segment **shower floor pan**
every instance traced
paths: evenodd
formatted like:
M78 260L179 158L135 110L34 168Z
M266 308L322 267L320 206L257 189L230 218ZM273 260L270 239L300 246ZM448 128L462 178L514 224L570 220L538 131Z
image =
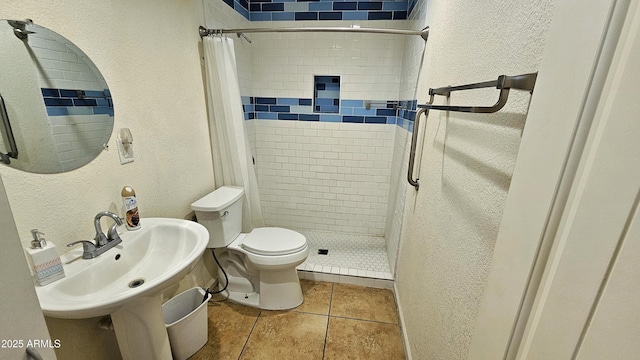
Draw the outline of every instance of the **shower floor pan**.
M304 230L296 230L306 237L309 247L309 255L306 261L298 266L296 270L324 274L330 274L336 276L347 276L372 279L393 280L386 250L385 241L383 237Z

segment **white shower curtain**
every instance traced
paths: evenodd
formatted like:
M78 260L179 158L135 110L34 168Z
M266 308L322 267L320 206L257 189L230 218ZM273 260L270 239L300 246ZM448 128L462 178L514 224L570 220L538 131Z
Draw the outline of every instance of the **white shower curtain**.
M239 186L244 188L245 194L243 208L243 232L249 232L255 227L260 227L264 226L256 177L251 154L245 129L243 108L240 94L233 40L225 37L217 36L205 36L203 42L205 60L208 110L215 181L215 188L225 185Z

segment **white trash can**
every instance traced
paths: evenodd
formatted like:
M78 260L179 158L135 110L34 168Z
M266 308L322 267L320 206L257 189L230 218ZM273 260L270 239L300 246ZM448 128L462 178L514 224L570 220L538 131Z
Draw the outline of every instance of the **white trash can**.
M207 299L203 301L206 292L202 289L197 287L185 291L170 299L162 305L164 320L167 331L174 360L185 360L194 354L206 344L208 339L207 309L206 305L212 294L207 294Z

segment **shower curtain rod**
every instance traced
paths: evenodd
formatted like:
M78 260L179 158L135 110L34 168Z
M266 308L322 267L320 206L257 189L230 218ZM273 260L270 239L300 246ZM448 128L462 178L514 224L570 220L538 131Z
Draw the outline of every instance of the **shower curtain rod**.
M402 35L419 35L426 41L429 34L429 26L419 31L415 30L401 30L395 29L373 28L340 27L300 27L278 28L257 28L235 29L208 29L200 25L199 30L201 38L208 35L217 34L236 33L239 37L246 33L271 32L348 32L371 33L378 33Z

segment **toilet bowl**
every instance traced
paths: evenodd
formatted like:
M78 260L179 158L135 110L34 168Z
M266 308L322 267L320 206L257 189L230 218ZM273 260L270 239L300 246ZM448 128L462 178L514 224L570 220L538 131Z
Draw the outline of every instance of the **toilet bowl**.
M271 310L281 310L295 308L304 301L297 273L296 266L305 261L309 252L306 238L301 234L292 230L275 227L256 228L248 233L241 233L242 223L242 198L245 191L239 187L223 186L193 203L191 208L195 211L198 222L205 226L209 232L210 238L208 247L212 248L220 266L219 275L219 286L223 288L226 274L227 286L223 294L232 301L246 305Z

